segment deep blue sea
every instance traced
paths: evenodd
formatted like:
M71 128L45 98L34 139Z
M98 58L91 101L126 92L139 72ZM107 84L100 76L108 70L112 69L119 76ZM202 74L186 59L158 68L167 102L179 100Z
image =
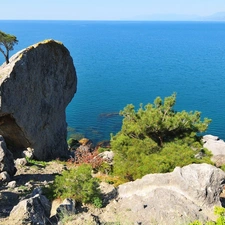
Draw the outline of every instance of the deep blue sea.
M0 30L17 36L19 43L11 54L28 46L45 39L53 39L61 41L69 50L73 58L78 78L78 89L74 98L67 108L67 120L68 126L73 128L73 132L80 133L96 142L110 138L110 133L114 134L120 130L122 118L116 114L128 104L132 103L138 107L140 103L152 103L156 96L166 97L176 91L177 97L176 110L183 110L192 111L197 110L202 112L202 117L207 117L213 119L207 133L214 134L225 140L225 23L221 22L132 22L86 21L0 21ZM0 65L5 60L0 53Z

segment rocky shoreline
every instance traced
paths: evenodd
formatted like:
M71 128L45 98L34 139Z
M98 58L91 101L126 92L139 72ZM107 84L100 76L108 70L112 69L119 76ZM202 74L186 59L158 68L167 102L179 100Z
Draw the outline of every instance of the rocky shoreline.
M15 164L17 172L10 180L2 180L2 184L0 188L0 225L21 224L69 224L140 224L144 225L153 224L167 225L178 224L186 224L197 219L203 221L216 219L213 213L213 206L225 206L224 198L225 194L224 188L225 174L222 170L214 166L206 164L192 164L182 168L176 167L173 172L164 174L149 174L138 180L120 185L116 188L112 185L105 182L101 183L100 187L102 191L105 204L103 208L99 209L95 208L91 205L81 205L72 200L67 199L63 202L57 199L52 202L49 201L43 193L42 189L53 182L55 176L70 168L69 164L59 161L51 161L46 163L35 161L34 165L25 162L25 158L22 160L15 160ZM209 145L213 154L215 149L219 151L219 155L225 155L225 143L217 137L211 135L207 135L203 137L204 146ZM60 220L60 213L63 209L65 215Z

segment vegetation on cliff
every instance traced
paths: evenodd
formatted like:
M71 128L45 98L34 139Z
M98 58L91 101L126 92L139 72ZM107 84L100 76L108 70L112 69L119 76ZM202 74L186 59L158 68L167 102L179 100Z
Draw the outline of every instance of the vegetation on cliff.
M5 32L0 31L0 52L4 55L6 63L7 65L9 62L9 51L13 50L14 49L14 45L18 43L17 37L13 35L4 33ZM2 45L5 49L5 50L1 47Z
M86 164L81 165L81 166L67 170L63 171L61 175L56 176L53 184L50 188L51 197L55 198L59 198L63 199L67 198L71 198L81 203L91 203L100 208L102 206L101 193L99 187L99 183L97 179L93 177L92 176L91 170L91 166L90 166Z
M199 133L206 131L211 120L205 117L203 121L201 119L201 113L197 111L193 112L188 112L184 111L178 112L173 109L176 101L176 95L175 93L170 96L165 98L164 101L159 97L155 99L153 104L147 104L146 106L140 105L140 108L136 112L134 105L130 104L125 107L120 113L124 118L121 130L116 135L111 137L111 147L115 154L113 170L115 175L118 175L127 181L137 179L148 173L163 173L172 171L177 166L182 166L194 163L200 163L204 162L211 163L210 159L210 155L208 151L202 147L201 140Z
M209 221L205 223L202 223L202 222L198 220L191 223L188 225L224 225L225 223L225 208L217 206L214 209L215 216L216 215L219 217L215 220L217 221Z

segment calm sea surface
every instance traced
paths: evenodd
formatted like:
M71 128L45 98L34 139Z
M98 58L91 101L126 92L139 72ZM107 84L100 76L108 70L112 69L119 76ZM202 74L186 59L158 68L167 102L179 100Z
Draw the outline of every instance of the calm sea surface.
M74 128L73 132L81 133L95 142L110 138L110 133L115 133L120 130L122 118L116 114L130 102L138 107L140 103L152 102L158 96L164 97L176 92L177 96L176 110L197 110L202 112L202 116L213 119L207 132L225 139L225 23L203 22L111 22L71 21L0 21L0 30L17 36L19 43L11 54L28 46L45 39L53 39L61 41L69 50L73 58L78 78L78 90L73 100L67 108L67 122L69 127ZM4 60L2 54L0 54L0 65Z

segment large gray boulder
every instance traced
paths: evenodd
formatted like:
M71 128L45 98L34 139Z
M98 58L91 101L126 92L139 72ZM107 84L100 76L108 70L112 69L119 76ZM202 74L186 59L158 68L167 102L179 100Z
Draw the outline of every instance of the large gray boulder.
M66 144L67 127L65 113L65 109L75 94L77 82L76 73L73 61L67 48L62 43L52 40L47 40L31 46L19 52L10 58L10 64L3 64L0 68L0 133L4 138L9 148L17 151L20 149L24 150L28 147L34 149L34 156L41 160L52 159L65 156L67 152L67 142Z
M211 165L205 164L194 164L183 167L184 168L177 167L173 172L164 174L150 174L145 176L141 179L118 186L118 194L117 201L114 201L106 207L106 212L101 216L101 220L115 222L116 220L121 221L121 224L140 224L144 225L153 224L167 225L182 224L187 224L192 221L197 220L205 221L210 219L214 219L213 209L215 205L221 206L220 197L221 191L222 193L225 177L225 173L221 170Z

